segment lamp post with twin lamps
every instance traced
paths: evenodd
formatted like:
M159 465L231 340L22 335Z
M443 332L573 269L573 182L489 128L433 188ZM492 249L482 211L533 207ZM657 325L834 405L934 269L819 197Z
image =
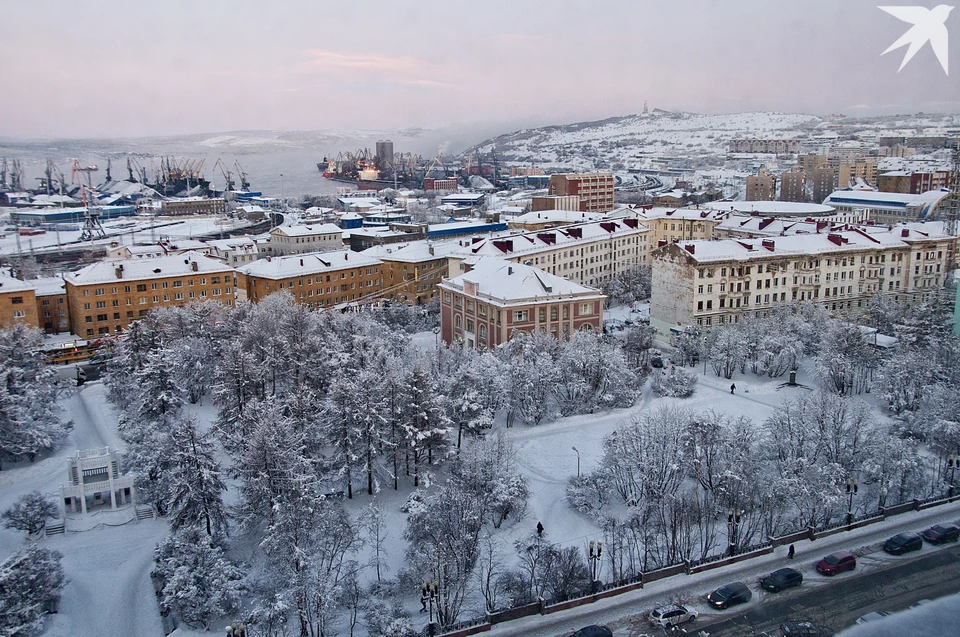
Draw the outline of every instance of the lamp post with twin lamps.
M960 466L960 454L950 454L947 459L947 469L949 472L948 497L953 497L955 492L955 484L954 482L956 469Z
M847 477L846 486L846 492L848 495L848 501L847 524L849 527L853 520L852 501L853 497L858 491L858 482L856 479Z
M421 602L425 602L429 604L429 614L428 635L435 635L437 627L434 623L433 618L433 606L435 600L439 605L440 587L439 581L432 581L428 579L421 586ZM440 614L438 605L438 620Z
M741 509L730 508L728 511L728 533L729 537L728 550L730 557L736 554L738 546L738 528L744 511Z
M591 590L596 591L599 583L597 579L602 552L602 541L594 542L592 539L589 543L589 548L588 559L590 563L591 573Z

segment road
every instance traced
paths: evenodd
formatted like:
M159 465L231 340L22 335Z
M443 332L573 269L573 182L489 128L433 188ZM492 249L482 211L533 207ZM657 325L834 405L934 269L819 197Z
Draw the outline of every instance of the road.
M796 559L788 561L785 547L779 547L774 554L694 575L680 575L651 583L642 589L546 616L533 616L492 626L489 636L561 637L589 624L605 624L613 630L615 637L636 637L644 633L664 635L652 630L644 618L649 610L664 603L681 602L694 608L702 614L694 626L699 630L716 624L717 632L709 631L712 637L723 635L749 635L740 618L737 629L725 622L755 612L757 624L775 626L787 619L806 618L817 621L821 614L810 610L822 602L837 618L830 626L837 629L848 627L858 616L876 609L899 610L920 599L960 591L960 546L933 547L926 544L917 555L896 557L883 553L880 547L885 539L899 532L923 530L935 523L960 520L960 501L951 504L892 517L882 522L817 540L796 542ZM716 611L706 605L702 596L722 585L734 581L745 581L754 593L753 600L737 610ZM801 588L775 595L764 592L756 582L760 577L778 568L790 565L805 575ZM824 555L839 550L851 550L859 556L857 570L828 579L814 572L813 564ZM943 583L943 589L928 589L920 585L926 576L958 580ZM914 574L909 582L899 582L894 578L898 572L888 570L903 567ZM944 562L939 576L929 575L931 565ZM875 576L879 586L866 591ZM846 590L853 591L849 599L840 596ZM920 566L905 566L917 562Z
M853 625L858 617L876 610L899 611L922 599L934 599L960 591L960 547L955 546L916 557L903 556L888 566L863 574L852 573L832 579L827 583L818 582L813 586L808 585L816 576L810 576L800 588L777 594L761 592L761 603L744 612L722 620L710 622L696 621L695 628L709 633L710 637L740 637L748 635L779 634L776 630L780 623L789 619L813 621L837 632ZM647 630L648 623L637 618L632 624L641 632Z

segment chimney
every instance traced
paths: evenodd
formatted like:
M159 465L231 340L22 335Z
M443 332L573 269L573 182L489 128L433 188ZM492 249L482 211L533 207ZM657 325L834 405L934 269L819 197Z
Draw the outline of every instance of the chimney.
M512 275L513 271L513 270L512 266L508 266L508 275Z
M775 241L772 239L763 239L761 242L763 248L770 250L770 251L774 251L775 247Z
M901 237L905 237L903 238L909 237L909 229L902 229L901 232Z
M345 251L344 256L345 260L348 260L348 254L350 253L346 252Z
M198 262L196 261L192 261L191 264L191 270L195 272L199 271L198 270Z
M833 233L829 233L827 237L829 241L839 246L843 244L843 239L841 235Z
M695 252L695 245L693 244L686 244L685 246L684 244L684 249L690 253L690 254L694 254Z

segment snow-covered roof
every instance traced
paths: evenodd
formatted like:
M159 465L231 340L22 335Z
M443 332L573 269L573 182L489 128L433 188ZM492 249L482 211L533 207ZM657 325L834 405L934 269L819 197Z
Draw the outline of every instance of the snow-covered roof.
M8 276L0 275L0 293L21 292L33 290L34 286L27 282L14 278Z
M37 296L55 296L65 293L65 284L63 278L59 276L53 277L44 277L28 281L34 289Z
M823 203L828 204L860 205L879 207L902 208L912 205L923 205L938 201L950 193L946 189L929 191L919 194L909 194L859 190L842 190L831 193Z
M418 240L403 244L386 244L372 247L361 252L363 255L383 260L410 263L418 263L443 258L462 247L461 243L455 240L445 241Z
M609 220L562 226L545 230L505 235L494 238L486 238L454 252L453 254L467 256L473 255L488 256L519 255L538 252L567 244L578 244L595 239L606 238L612 235L624 235L637 232L646 232L647 228L634 219L625 219L621 220ZM631 222L637 227L630 227Z
M439 286L460 292L464 292L465 287L476 286L476 292L469 295L480 297L497 304L506 305L565 298L603 298L599 290L578 284L562 277L556 276L534 267L510 262L497 258L486 257L478 260L470 271L450 279L445 279Z
M204 255L192 252L187 254L150 258L134 259L122 261L101 261L85 267L73 273L66 274L64 278L68 283L79 286L123 280L145 280L197 274L224 273L232 272L232 268L226 266L220 262ZM116 276L118 268L122 268L121 277Z
M308 253L267 258L239 267L237 271L247 276L276 280L353 268L380 265L381 260L348 250L342 251Z
M765 215L778 216L821 216L833 214L836 209L832 206L824 204L776 201L714 201L701 206L712 210L733 211L745 213L757 213Z
M544 211L529 212L514 218L512 222L518 224L557 223L572 223L602 220L606 216L601 213L593 213L576 211L558 210L542 210Z
M846 252L859 249L865 250L883 248L909 248L914 242L948 238L933 224L912 224L908 226L883 227L877 228L849 226L818 234L807 234L761 239L729 239L710 241L684 241L659 249L664 250L675 245L691 259L701 263L715 261L759 259L774 257L812 257L837 252Z
M341 234L342 230L340 227L330 223L324 223L322 224L286 226L281 226L273 229L272 234L282 234L289 237L318 236L318 235Z

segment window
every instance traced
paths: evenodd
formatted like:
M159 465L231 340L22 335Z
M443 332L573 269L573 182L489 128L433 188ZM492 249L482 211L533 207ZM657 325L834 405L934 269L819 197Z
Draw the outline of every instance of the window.
M22 304L23 302L23 297L12 297L11 299L11 303L14 304Z
M104 301L97 301L96 304L97 309L101 309L106 307L106 302Z
M23 310L14 310L13 313L13 317L16 318L24 318L25 316L25 311Z
M528 319L528 310L515 310L514 313L514 319L513 317L514 322L526 322Z
M147 290L146 284L138 284L135 289L139 292L143 292Z
M106 314L98 314L97 317L97 321L105 321L108 319L108 315Z
M592 314L593 307L593 303L581 303L580 306L579 316L586 316Z

